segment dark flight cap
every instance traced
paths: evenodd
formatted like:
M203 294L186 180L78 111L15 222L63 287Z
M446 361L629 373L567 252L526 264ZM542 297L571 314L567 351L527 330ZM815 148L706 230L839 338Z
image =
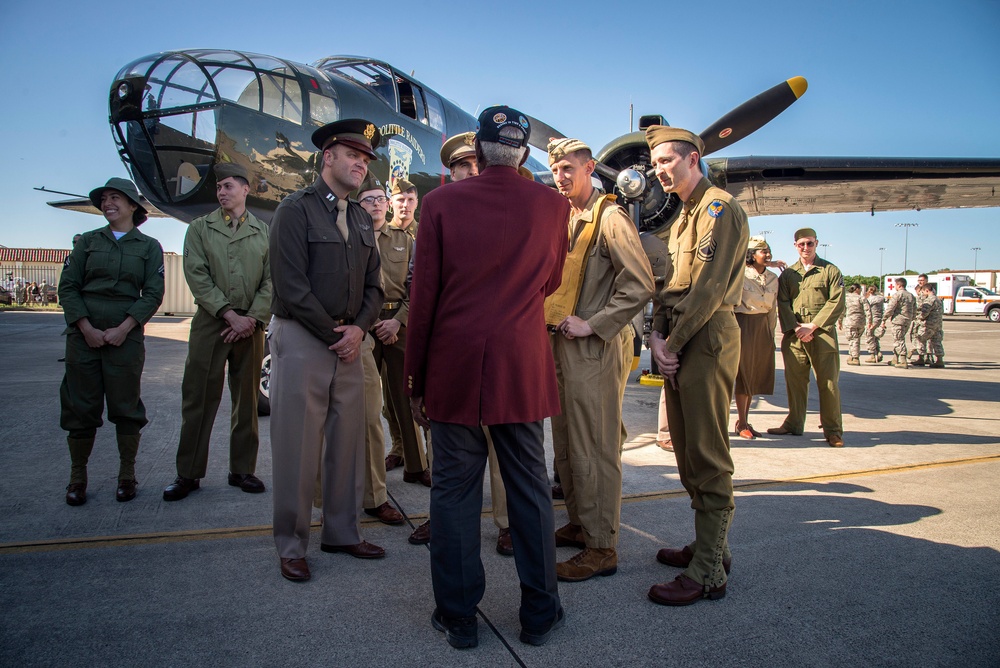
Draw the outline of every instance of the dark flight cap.
M227 178L234 177L240 177L249 183L250 179L247 169L242 166L234 163L227 162L215 164L213 168L215 173L217 182L221 182Z
M135 185L129 180L117 177L113 177L103 186L92 190L89 194L90 200L95 207L100 209L100 200L104 191L109 190L115 190L123 194L144 213L148 215L148 211L141 205L141 198Z
M530 133L530 125L526 117L521 112L509 107L501 105L487 108L479 115L476 136L476 140L481 141L499 143L517 148L526 147ZM520 140L500 136L501 129L509 126L519 128L524 134Z
M652 125L646 129L645 138L650 149L662 143L673 141L683 141L694 145L701 156L704 152L704 143L699 136L687 130L680 128L662 125Z
M379 159L374 149L378 147L381 139L381 133L373 123L362 119L346 119L327 124L316 130L312 135L312 141L317 148L322 151L335 143L341 143L366 153L373 160Z
M378 190L384 194L385 192L385 188L383 183L369 171L358 190L358 194L372 190Z
M415 185L405 179L400 178L396 180L391 190L391 195L403 194L411 190L415 190Z
M801 228L794 233L794 241L798 241L800 238L809 237L817 238L816 231L812 228L805 227L807 228Z
M450 138L444 143L440 152L441 161L445 167L449 168L456 162L461 159L468 157L475 157L475 151L474 144L476 136L475 132L466 132L454 136Z

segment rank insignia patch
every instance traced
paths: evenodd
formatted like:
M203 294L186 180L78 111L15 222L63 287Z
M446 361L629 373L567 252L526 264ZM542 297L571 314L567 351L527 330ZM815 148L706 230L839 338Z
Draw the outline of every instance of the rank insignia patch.
M697 255L698 259L704 262L713 262L717 245L711 232L709 232L701 238L698 245Z
M67 269L70 265L71 263L70 256L68 255L65 260L63 265L64 269Z
M718 200L714 200L708 205L707 210L710 216L714 218L717 218L724 214L725 208L724 204Z

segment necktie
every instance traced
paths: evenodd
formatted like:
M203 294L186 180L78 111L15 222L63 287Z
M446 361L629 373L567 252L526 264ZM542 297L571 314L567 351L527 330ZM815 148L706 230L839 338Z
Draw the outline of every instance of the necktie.
M347 216L346 212L347 208L347 201L343 198L339 198L336 204L338 212L336 222L336 224L345 242L349 240L349 231L347 223Z

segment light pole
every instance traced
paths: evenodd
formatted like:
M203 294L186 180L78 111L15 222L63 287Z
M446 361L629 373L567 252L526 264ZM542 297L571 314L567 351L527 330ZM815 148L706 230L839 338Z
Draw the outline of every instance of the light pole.
M825 253L826 253L825 249L829 247L830 243L819 243L818 246L824 249L823 253L821 256L821 258L825 259Z
M978 253L981 249L981 247L974 247L970 249L974 251L974 272L973 281L976 280L975 276L977 271L978 265Z
M902 227L905 229L904 246L904 276L907 270L908 240L908 231L910 227L916 227L919 225L916 223L897 223L894 227Z
M881 282L883 275L883 264L885 247L879 247L880 255L880 266L879 279Z
M773 231L769 230L760 230L757 234L765 239L766 242L767 238L767 234L773 233Z

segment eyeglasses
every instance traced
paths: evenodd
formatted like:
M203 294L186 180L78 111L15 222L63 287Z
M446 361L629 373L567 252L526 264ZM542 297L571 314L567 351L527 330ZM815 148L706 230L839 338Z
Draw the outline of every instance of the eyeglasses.
M386 203L389 199L385 196L369 196L360 200L360 203L370 205L377 203L382 204Z
M806 241L804 242L794 244L799 248L803 248L812 247L816 245L816 241Z

